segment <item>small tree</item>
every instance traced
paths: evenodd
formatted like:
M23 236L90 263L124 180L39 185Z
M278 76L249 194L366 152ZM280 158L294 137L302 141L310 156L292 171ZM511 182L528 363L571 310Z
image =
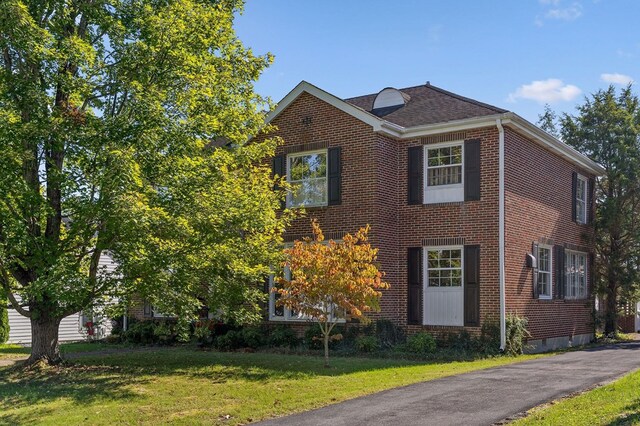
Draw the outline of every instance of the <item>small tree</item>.
M389 284L382 280L384 273L378 270L376 263L378 249L373 248L368 242L369 225L357 231L354 235L346 234L341 242L330 240L326 243L321 229L317 221L312 220L313 238L308 237L294 243L293 247L284 250L288 260L286 264L291 270L291 280L283 278L278 280L279 286L273 290L280 295L278 304L294 310L318 323L323 335L325 366L329 367L329 347L330 333L338 322L343 319L354 318L366 323L370 321L365 315L366 312L379 310L380 289L389 288Z

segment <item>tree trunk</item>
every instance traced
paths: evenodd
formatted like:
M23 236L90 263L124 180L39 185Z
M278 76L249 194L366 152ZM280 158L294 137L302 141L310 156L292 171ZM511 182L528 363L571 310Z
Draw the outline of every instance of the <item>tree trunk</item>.
M59 326L61 320L57 318L37 319L31 318L31 325L32 338L31 345L31 355L27 361L28 365L43 361L51 365L55 365L62 362L58 340Z
M605 319L604 332L605 336L615 336L617 333L617 287L614 282L609 282L607 289L605 305Z
M324 367L329 367L329 339L330 331L326 333L325 332L323 337L324 343L324 358L325 360Z

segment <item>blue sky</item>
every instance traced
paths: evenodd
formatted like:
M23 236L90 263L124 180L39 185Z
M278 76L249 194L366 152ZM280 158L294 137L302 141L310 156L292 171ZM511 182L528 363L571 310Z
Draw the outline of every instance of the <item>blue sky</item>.
M427 81L444 89L513 111L535 123L547 102L555 111L572 113L585 96L612 83L620 86L631 80L640 79L640 1L636 0L447 0L321 0L248 0L244 12L236 21L236 30L242 41L257 53L272 52L276 61L262 76L255 87L259 93L278 101L303 79L341 98L377 92L388 86L399 88L423 84Z

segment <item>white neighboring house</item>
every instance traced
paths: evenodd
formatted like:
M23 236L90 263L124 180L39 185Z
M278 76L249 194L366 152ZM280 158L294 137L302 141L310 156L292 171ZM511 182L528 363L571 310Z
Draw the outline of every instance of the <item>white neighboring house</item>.
M63 318L59 327L59 342L65 342L85 340L90 337L97 338L102 338L108 336L111 332L112 326L111 321L107 320L101 321L101 318L87 317L81 312ZM27 345L31 345L31 328L30 319L21 315L11 307L8 312L10 330L8 343L20 344ZM101 268L105 267L107 272L113 272L115 269L115 264L111 257L107 254L103 253L98 264ZM93 330L93 336L89 336L85 325L90 321L97 325Z

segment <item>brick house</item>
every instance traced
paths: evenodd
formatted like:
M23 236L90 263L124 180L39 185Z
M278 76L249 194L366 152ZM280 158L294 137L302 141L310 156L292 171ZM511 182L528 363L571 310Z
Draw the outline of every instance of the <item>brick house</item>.
M290 209L304 205L308 216L296 220L284 236L288 242L310 234L309 217L317 218L328 238L337 239L365 224L372 225L371 243L379 249L379 262L391 287L382 297L380 314L412 332L423 329L439 334L466 329L475 334L486 321L500 322L503 345L505 315L512 312L528 318L532 344L538 350L585 343L593 338L591 282L592 249L588 241L592 234L593 180L604 171L599 165L512 112L447 92L429 84L402 89L386 88L379 93L342 100L306 82L299 83L268 116L268 121L277 126L276 135L285 139L272 161L274 172L299 186L286 200ZM273 295L269 307L269 321L294 323L300 320L288 310L275 306Z

